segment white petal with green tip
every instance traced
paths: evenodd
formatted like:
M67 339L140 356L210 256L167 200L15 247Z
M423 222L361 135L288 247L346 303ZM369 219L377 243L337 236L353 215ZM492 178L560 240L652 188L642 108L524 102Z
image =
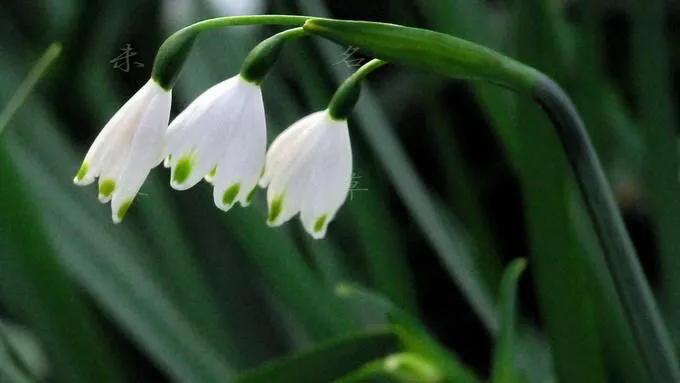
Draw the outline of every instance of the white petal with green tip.
M305 230L314 238L321 238L325 235L327 226L345 200L350 187L352 168L352 153L346 121L333 121L325 110L310 115L298 121L277 137L267 154L265 172L260 182L261 185L268 186L267 199L269 210L268 225L273 226L281 225L299 212Z

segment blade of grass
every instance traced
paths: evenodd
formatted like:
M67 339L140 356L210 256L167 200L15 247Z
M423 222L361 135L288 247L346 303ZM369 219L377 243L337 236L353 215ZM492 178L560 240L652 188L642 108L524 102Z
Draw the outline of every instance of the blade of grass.
M4 343L6 353L16 366L25 373L28 377L34 377L38 380L44 380L48 377L49 367L47 359L37 338L27 330L15 324L11 324L5 321L0 321L0 343Z
M131 336L132 340L149 353L152 358L178 379L202 382L228 379L232 370L224 364L218 353L209 346L210 342L202 338L159 288L152 277L132 259L134 250L112 238L111 231L104 230L95 219L79 208L80 204L41 164L36 162L35 153L31 155L21 148L21 142L13 142L11 152L23 173L29 175L29 184L33 190L51 190L50 194L40 199L45 219L58 254L70 273L80 282L95 299ZM104 212L103 220L108 223L108 213Z
M508 265L503 275L500 285L500 291L498 305L500 321L500 328L494 349L494 354L491 378L491 383L515 383L523 381L516 367L515 356L517 352L515 346L517 335L516 320L518 308L517 299L517 294L519 279L526 266L526 261L523 259L517 259Z
M644 163L643 167L646 180L645 198L651 206L655 236L658 242L661 280L661 294L670 329L675 342L676 348L680 349L680 284L677 273L680 268L680 206L680 183L678 179L678 161L676 143L678 117L672 98L672 84L669 48L664 31L666 15L665 11L666 2L656 0L643 3L636 3L631 12L633 19L632 50L633 76L640 114L639 120L643 130L644 148Z
M260 209L233 209L225 218L225 224L239 245L249 257L250 261L256 265L275 293L301 321L314 339L322 339L342 334L357 329L357 323L346 308L305 264L294 243L283 228L273 230L267 227L263 218L266 214Z
M24 103L26 99L40 79L59 56L61 51L61 45L58 43L52 43L34 65L19 87L0 113L0 137L13 116Z
M85 381L90 377L96 376L105 381L116 381L120 379L116 367L117 363L110 355L107 342L101 338L100 329L83 303L77 296L75 290L56 261L54 253L45 233L42 222L37 215L13 162L7 153L6 143L0 142L0 165L5 182L0 185L0 203L3 216L0 222L0 236L4 237L5 249L2 259L0 293L8 308L26 319L43 339L58 376L71 381ZM58 56L61 49L60 44L54 44L49 47L23 81L0 115L0 134L24 103L37 82ZM7 77L11 77L11 72L6 70Z
M391 332L387 330L376 330L342 337L333 338L315 345L311 348L289 356L269 362L254 370L248 371L236 378L235 382L239 383L280 382L330 382L348 373L369 361L397 350L398 346L397 337Z
M431 336L423 324L416 318L383 297L367 289L351 284L341 284L336 289L339 296L360 303L385 316L394 327L404 348L408 351L424 357L441 370L442 374L446 377L445 381L460 382L474 382L478 381L474 373L463 364L456 355L439 344L436 339Z
M24 319L37 333L43 341L57 376L67 381L85 382L95 377L104 381L118 381L114 360L109 357L110 352L91 316L58 263L43 227L43 222L35 211L31 194L23 188L24 180L19 176L7 151L7 143L3 143L0 152L0 172L6 180L0 184L0 209L3 213L0 222L0 232L7 243L0 261L0 292L3 302L15 315Z
M2 335L0 332L0 381L10 383L30 383L34 381L16 362L13 358L9 349L9 345L3 341Z

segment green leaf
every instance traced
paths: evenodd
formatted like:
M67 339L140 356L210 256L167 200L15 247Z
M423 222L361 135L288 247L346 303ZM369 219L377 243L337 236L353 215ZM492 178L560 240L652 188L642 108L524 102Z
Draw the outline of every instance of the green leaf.
M225 222L232 235L249 259L260 271L262 276L277 295L303 324L313 339L322 339L358 329L358 324L349 311L332 293L311 270L304 262L295 244L287 234L285 228L271 229L265 223L263 211L256 209L233 209L225 217Z
M358 368L371 360L382 357L398 350L398 340L395 334L387 330L380 330L376 331L366 332L331 339L317 344L311 348L290 356L285 357L269 362L258 368L246 372L235 379L236 383L312 382L329 382L341 377Z
M38 60L9 101L5 106L0 114L0 137L13 116L24 102L37 83L47 70L58 57L61 51L61 45L58 43L52 43Z
M676 144L678 121L678 113L673 98L673 83L669 42L665 33L666 13L667 4L663 1L657 0L642 3L637 1L631 12L633 22L632 45L633 80L637 94L637 100L643 134L644 150L644 171L646 183L645 198L651 206L654 231L657 240L660 261L659 270L661 278L661 298L665 306L669 327L674 338L676 349L680 349L680 282L676 271L680 269L680 200L680 183L677 178L679 169Z
M463 365L456 355L446 349L437 342L419 320L400 308L395 306L388 300L366 289L350 284L340 284L337 289L338 295L355 301L386 316L393 325L404 347L408 351L424 357L428 360L446 376L447 381L460 382L476 382L477 380L473 372Z
M49 368L47 358L37 338L30 332L26 329L15 324L4 321L0 321L0 343L4 344L5 350L7 355L11 360L8 362L15 364L18 369L23 370L29 377L34 377L38 380L43 380L48 376Z
M523 259L516 259L507 266L500 284L500 291L498 303L498 307L500 320L500 329L496 340L491 377L491 383L515 383L522 382L514 359L517 352L515 346L517 338L517 330L516 325L517 315L517 292L519 279L526 266L526 261Z
M25 181L18 173L7 151L7 143L3 143L0 152L0 173L4 178L4 182L0 183L0 210L2 214L0 221L0 243L3 250L0 259L0 298L11 311L31 326L42 340L58 376L65 380L74 382L87 381L94 377L104 381L116 381L115 362L110 358L107 344L103 339L91 315L78 297L74 288L58 263L39 216L35 211L34 200L23 185ZM5 138L10 141L9 133Z
M55 254L41 221L13 161L7 153L7 144L0 141L0 173L5 179L0 185L0 246L3 250L3 255L0 259L0 297L9 310L29 323L43 341L57 376L69 381L85 381L95 376L104 381L115 381L120 379L117 373L116 362L110 355L107 342L102 338L97 324L91 314L77 295L75 289L56 260ZM0 134L26 100L36 83L59 54L61 46L53 43L46 51L21 84L0 115ZM11 78L11 70L5 70L6 76Z

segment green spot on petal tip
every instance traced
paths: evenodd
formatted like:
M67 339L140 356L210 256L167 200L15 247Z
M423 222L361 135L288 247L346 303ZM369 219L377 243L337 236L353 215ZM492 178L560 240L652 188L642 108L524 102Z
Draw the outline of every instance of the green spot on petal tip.
M173 176L173 181L177 184L181 184L185 182L189 177L191 173L193 166L193 160L189 155L184 157L180 158L177 162Z
M116 184L114 180L110 179L105 179L100 182L99 187L99 192L100 196L104 197L108 197L112 194L115 189Z
M281 213L282 212L283 204L283 197L282 195L275 198L272 203L269 212L268 221L270 224L274 222Z
M75 181L80 181L85 178L89 169L89 166L87 162L83 162L78 171L75 177Z
M317 233L321 231L323 229L327 219L327 215L325 214L324 214L317 218L317 219L315 222L313 229L315 233Z
M229 206L232 205L240 190L240 185L241 184L237 183L232 185L224 192L223 196L222 201L225 206Z
M210 179L213 179L215 176L217 171L217 167L216 166L214 167L213 168L208 175L209 180Z
M254 198L255 195L257 191L257 186L255 186L248 194L246 198L246 203L249 204L251 203Z
M130 207L133 201L134 200L130 199L122 204L119 208L117 212L117 217L119 221L122 221Z

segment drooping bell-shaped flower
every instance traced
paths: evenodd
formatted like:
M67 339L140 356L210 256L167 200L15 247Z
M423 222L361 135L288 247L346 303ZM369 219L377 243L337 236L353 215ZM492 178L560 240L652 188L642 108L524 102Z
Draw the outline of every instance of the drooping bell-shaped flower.
M116 112L96 138L89 150L74 180L76 185L89 185L99 176L99 199L103 204L111 200L112 218L116 224L121 221L152 168L158 165L161 160L165 134L168 124L171 102L171 90L164 90L155 80L151 79Z
M326 232L327 226L345 200L350 188L352 169L352 156L347 121L332 119L327 110L311 114L294 123L277 137L267 153L265 170L260 180L260 186L267 187L267 200L269 208L268 222L269 226L279 226L299 212L304 229L315 239L323 238Z
M242 206L248 206L264 164L266 148L266 123L260 85L246 81L240 74L226 80L210 88L193 101L171 124L168 130L165 166L171 168L171 186L178 190L188 189L204 178L212 182L214 186L214 200L217 207L226 211L238 200Z

